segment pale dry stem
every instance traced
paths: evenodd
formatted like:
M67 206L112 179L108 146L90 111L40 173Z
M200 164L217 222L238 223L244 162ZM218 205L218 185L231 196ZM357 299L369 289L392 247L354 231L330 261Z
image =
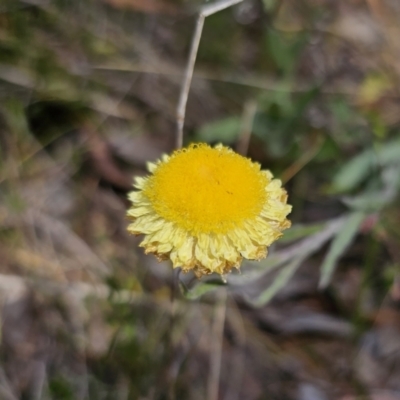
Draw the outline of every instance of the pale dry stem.
M176 146L178 149L182 147L183 141L183 129L185 118L187 102L193 74L196 59L205 19L207 17L243 1L244 0L223 0L216 3L206 5L202 7L198 15L196 26L191 45L188 62L186 69L180 94L176 113L177 123L177 129Z
M218 299L215 311L215 315L211 330L210 364L210 368L209 373L207 389L207 400L218 400L219 385L222 357L223 337L226 313L227 293L226 287L219 291Z
M255 99L251 99L245 102L243 113L241 129L237 146L237 152L245 156L247 155L253 124L254 120L257 110L257 103Z

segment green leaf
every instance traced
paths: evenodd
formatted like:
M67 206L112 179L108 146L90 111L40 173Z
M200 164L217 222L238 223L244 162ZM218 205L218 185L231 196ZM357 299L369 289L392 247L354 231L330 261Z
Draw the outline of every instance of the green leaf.
M379 190L373 190L367 191L357 196L344 198L343 202L349 207L359 211L371 212L375 212L379 211L394 200L400 187L400 165L390 164L383 169L381 175L381 179L383 183L383 189Z
M333 241L321 267L321 276L319 286L321 289L326 287L330 281L336 266L338 260L343 254L349 245L351 244L357 233L360 225L365 217L365 214L361 212L355 212L350 215L336 235Z
M307 35L286 35L273 29L268 29L266 37L267 43L270 55L277 66L283 70L286 76L291 76L298 62L299 55L306 43L307 39Z
M316 155L314 159L315 162L322 162L331 161L337 159L340 154L341 154L341 150L337 143L330 137L326 136L324 141L319 151Z
M379 148L377 149L378 161L381 165L385 165L393 163L399 163L400 161L400 140L396 139L386 143Z
M343 166L336 175L333 180L333 183L331 189L335 192L343 192L348 191L353 189L365 179L369 175L375 160L375 156L372 150L368 149L357 156Z
M345 220L343 217L323 223L320 230L312 235L308 236L299 242L279 251L272 253L265 259L261 261L245 261L244 264L253 268L246 268L246 272L243 276L231 275L229 277L229 285L242 286L252 282L258 281L275 269L290 262L296 258L300 258L305 259L317 251L340 230Z
M251 266L257 271L263 271L263 275L266 272L270 272L277 268L286 262L286 260L281 257L280 256L275 254L271 254L266 258L260 261L246 260L244 260L243 264L247 266ZM236 275L235 277L239 279L243 279L241 277ZM230 282L232 277L233 276L230 276Z
M25 138L26 136L30 136L30 131L23 104L19 101L13 98L3 104L5 111L5 116L9 127L14 134L21 138Z
M194 300L199 298L204 295L217 289L223 285L225 284L222 282L204 282L206 283L199 282L195 287L190 289L191 290L182 290L186 298L190 300Z
M272 58L279 67L286 70L291 68L292 61L292 57L291 52L289 46L285 42L280 34L273 29L268 30L267 38L268 48L270 52Z
M333 183L331 188L333 192L344 192L349 191L355 188L370 175L371 170L375 167L380 166L385 166L391 164L400 162L400 139L396 139L378 146L374 149L370 148L362 152L343 166L336 175L333 180Z
M286 243L301 239L316 233L320 231L324 228L325 223L316 223L318 224L306 225L298 224L293 226L284 232L283 238L280 238L280 243Z
M265 290L261 293L257 299L251 301L254 306L263 306L269 302L287 283L294 274L301 264L304 261L305 257L298 257L292 261L284 267L282 269L274 279L272 284Z
M266 12L272 11L276 6L277 2L277 0L263 0L264 8Z
M311 102L315 100L321 89L317 84L298 96L296 96L296 100L293 109L292 115L288 118L285 119L283 128L282 128L284 132L291 132L292 130L296 130L296 126L298 126L304 117L304 113L307 108Z
M200 141L209 142L219 141L225 143L232 143L236 140L240 132L241 120L239 116L235 116L215 121L205 125L197 132L197 136Z
M377 191L369 193L365 193L358 196L344 198L343 201L348 207L359 211L372 212L376 212L380 210L393 200L394 195L390 192L384 191Z

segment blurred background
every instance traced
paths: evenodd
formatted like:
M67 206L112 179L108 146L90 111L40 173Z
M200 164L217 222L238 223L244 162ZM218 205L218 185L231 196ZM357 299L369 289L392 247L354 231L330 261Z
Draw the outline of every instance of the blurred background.
M400 400L400 89L400 2L396 0L249 0L206 18L187 108L184 142L223 143L252 158L281 179L289 192L292 226L261 263L247 262L225 282L217 275L200 280L181 273L179 287L174 286L171 265L144 255L137 238L127 235L126 212L133 176L146 174L145 164L174 149L176 126L176 108L201 0L2 0L0 6L0 299L1 306L0 399L97 400L220 400L317 400Z

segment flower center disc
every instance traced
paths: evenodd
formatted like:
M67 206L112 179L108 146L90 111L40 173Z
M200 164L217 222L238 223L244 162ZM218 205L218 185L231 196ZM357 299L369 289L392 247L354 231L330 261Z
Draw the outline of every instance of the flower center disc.
M195 235L201 233L225 233L242 225L245 220L256 217L262 209L266 199L265 188L268 182L266 177L260 170L260 166L224 147L212 148L201 143L175 152L168 161L161 163L149 179L144 189L144 193L149 199L156 212L166 220L176 223L180 227Z

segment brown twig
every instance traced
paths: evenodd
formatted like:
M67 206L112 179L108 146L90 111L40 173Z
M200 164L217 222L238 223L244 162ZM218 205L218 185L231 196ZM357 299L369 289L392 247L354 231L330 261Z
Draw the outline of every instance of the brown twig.
M321 148L323 141L318 139L312 147L307 151L284 171L281 176L282 183L285 184L291 179L306 165L316 156Z

